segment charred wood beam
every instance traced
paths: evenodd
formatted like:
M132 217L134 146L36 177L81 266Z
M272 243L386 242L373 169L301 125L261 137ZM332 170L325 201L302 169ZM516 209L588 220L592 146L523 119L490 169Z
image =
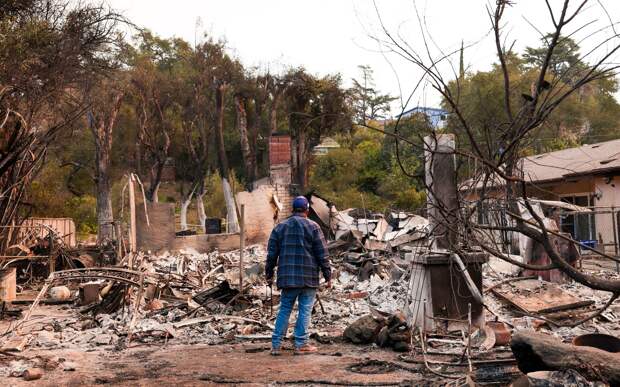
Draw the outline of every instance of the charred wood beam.
M596 348L581 346L576 346L562 343L552 336L532 331L519 331L512 337L511 348L520 368L523 373L548 370L575 370L591 381L602 381L614 385L620 385L620 356Z

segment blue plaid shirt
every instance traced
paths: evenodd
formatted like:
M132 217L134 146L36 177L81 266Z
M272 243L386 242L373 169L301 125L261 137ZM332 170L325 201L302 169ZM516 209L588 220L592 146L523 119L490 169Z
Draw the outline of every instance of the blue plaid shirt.
M327 249L323 234L318 224L311 220L299 215L293 215L273 229L268 244L268 250L266 268L266 279L273 279L276 264L278 268L276 284L278 288L295 288L304 287L319 288L319 269L327 282L331 277L331 272Z

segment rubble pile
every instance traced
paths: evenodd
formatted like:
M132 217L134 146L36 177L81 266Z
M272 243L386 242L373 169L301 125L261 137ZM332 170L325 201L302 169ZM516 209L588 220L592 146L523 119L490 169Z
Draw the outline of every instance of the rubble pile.
M363 210L357 209L350 209L343 211L339 211L333 214L331 225L336 240L340 239L348 233L353 232L362 237L375 242L368 242L364 247L381 246L387 247L389 241L391 247L396 247L401 244L423 237L428 225L428 220L418 215L408 214L403 212L391 213L387 219L381 214L369 213Z
M506 322L515 329L531 329L551 334L567 342L571 341L574 337L589 333L602 333L620 337L620 307L617 303L613 304L598 317L575 326L573 324L587 317L605 305L610 297L609 293L592 289L575 282L563 283L551 283L534 278L529 280L524 277L508 276L492 271L488 266L484 268L484 282L485 288L490 290L486 293L485 302L494 315L492 318ZM620 274L609 270L600 270L596 272L597 277L613 280L620 280ZM503 286L509 291L517 305L508 300L497 295ZM518 303L518 296L532 301L531 305ZM539 305L537 309L532 305ZM511 285L510 280L515 280Z
M620 307L615 303L598 316L581 324L573 324L590 315L607 303L611 295L571 282L551 283L536 277L516 277L517 273L498 272L496 264L484 264L482 271L486 326L479 329L471 323L452 329L450 323L427 332L408 325L407 306L411 282L422 277L412 277L412 258L429 252L427 245L428 221L415 215L394 213L384 217L357 210L334 212L333 206L328 208L335 220L328 223L335 239L330 242L333 271L333 288L328 291L320 289L312 318L311 337L322 343L344 340L355 344L375 346L401 352L400 361L419 365L435 376L455 378L467 367L477 382L511 382L520 375L514 350L509 347L512 335L524 330L534 330L556 339L561 346L584 334L620 335ZM239 251L201 253L191 250L160 254L140 253L133 258L133 270L118 268L93 268L84 278L73 276L42 290L42 302L56 304L55 313L28 320L30 311L4 335L17 352L27 346L40 349L121 350L134 342L163 346L174 344L216 344L269 340L279 305L279 290L268 288L264 281L265 247L254 245ZM30 377L27 370L51 367L31 359L21 361L17 357L9 362L0 362L0 375ZM534 372L526 376L530 382L543 378L574 380L592 375L565 370L542 374ZM620 274L602 270L595 273L602 278L619 280ZM28 329L28 335L17 334L20 329ZM240 269L244 282L240 288Z
M239 250L223 253L216 251L209 253L199 253L194 250L188 250L182 250L178 253L174 254L167 252L160 255L140 255L137 260L141 263L140 270L151 274L156 274L169 287L173 289L198 289L207 287L211 284L218 283L224 280L238 278ZM244 263L247 275L259 276L260 272L260 265L264 265L265 253L264 247L260 245L253 245L244 250Z
M560 383L564 380L580 380L587 385L597 385L600 378L587 371L577 368L551 372L548 364L538 364L525 375L521 358L528 359L527 353L519 357L519 350L510 347L512 335L518 332L536 331L545 339L554 338L565 351L574 352L576 347L568 344L580 345L580 338L596 337L595 344L603 340L602 349L609 352L610 340L620 336L620 307L616 302L596 317L579 324L605 305L611 296L608 292L597 291L575 282L552 283L533 277L519 277L496 272L490 265L483 265L483 273L485 294L486 326L481 329L471 326L456 330L439 330L422 335L418 330L405 327L394 336L387 321L396 318L406 301L408 273L395 280L374 275L368 281L359 281L356 275L345 272L339 277L345 285L348 279L354 283L354 288L366 294L369 312L348 326L344 332L345 339L356 344L366 345L371 344L407 352L412 346L416 350L400 357L403 361L418 364L425 364L427 370L433 374L448 378L462 375L464 365L469 367L476 382L510 383L521 376L531 383ZM589 273L605 279L618 280L620 276L617 272L602 270ZM502 297L503 292L509 297Z
M140 254L136 260L145 278L143 295L137 287L114 281L101 280L78 284L73 282L54 287L45 294L46 300L61 292L71 292L64 300L75 304L61 306L68 314L62 318L46 318L28 322L31 333L28 337L28 346L44 349L106 347L115 350L123 349L129 341L164 344L170 342L182 344L204 343L217 344L242 340L262 340L270 337L279 304L279 290L266 287L263 274L266 255L264 247L257 245L245 248L243 257L244 279L243 292L238 291L240 251L202 254L189 250L176 254L166 253L160 255ZM382 316L396 314L403 306L405 291L401 281L390 276L389 265L382 263L364 280L346 270L334 270L333 290L319 292L320 301L315 306L311 332L316 339L329 341L338 340L349 325L368 313L376 313ZM96 288L96 297L84 306L85 288ZM393 338L402 325L390 323L390 343L395 342Z
M365 250L390 252L402 245L427 238L429 230L429 223L427 219L418 215L402 212L391 212L387 217L382 214L370 212L364 209L358 209L354 208L341 211L337 210L333 204L313 193L310 198L311 209L310 218L316 221L322 228L325 234L330 236L333 240L328 246L332 253L361 249Z

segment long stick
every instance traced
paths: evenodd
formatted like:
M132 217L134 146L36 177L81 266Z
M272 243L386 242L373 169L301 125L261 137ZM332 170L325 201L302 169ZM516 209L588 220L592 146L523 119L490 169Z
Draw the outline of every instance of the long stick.
M16 330L19 335L19 327L28 321L33 311L39 304L41 299L47 292L54 279L54 273L52 272L32 304L22 320L17 323L13 328L9 328L5 334L11 331Z
M144 291L143 293L144 287L144 276L142 273L140 276L140 284L137 295L134 308L133 315L128 328L127 343L131 342L133 331L139 312L139 308L141 303L143 299Z
M322 314L325 314L325 310L320 297L319 293L317 291L316 298L318 303L321 309Z
M270 294L270 317L272 317L273 313L273 293L272 284L269 284Z
M244 253L245 243L245 228L244 215L245 205L241 203L240 210L240 247L239 270L239 291L243 293L243 281L244 261L243 257Z

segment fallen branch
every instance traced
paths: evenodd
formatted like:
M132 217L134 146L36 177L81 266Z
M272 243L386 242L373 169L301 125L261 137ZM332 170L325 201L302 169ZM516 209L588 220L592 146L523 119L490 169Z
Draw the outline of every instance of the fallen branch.
M620 293L614 293L603 307L589 316L585 318L574 323L569 324L565 325L560 325L558 326L567 327L575 327L601 315L620 295Z

